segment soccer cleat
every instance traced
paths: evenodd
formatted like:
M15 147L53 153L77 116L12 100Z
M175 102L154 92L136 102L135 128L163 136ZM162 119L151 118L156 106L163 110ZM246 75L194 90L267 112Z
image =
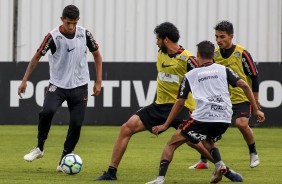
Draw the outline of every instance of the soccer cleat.
M24 156L24 160L29 161L27 162L31 162L36 159L42 158L44 155L44 151L42 151L37 147L35 148L34 148L29 152L31 153L29 153Z
M96 181L107 180L117 180L117 177L109 173L104 171L104 172L101 176L96 179Z
M56 169L57 172L63 172L63 171L60 165L58 165Z
M217 183L222 180L222 177L225 173L226 175L227 170L226 166L223 164L222 163L219 167L215 167L214 171L213 171L210 183Z
M250 156L250 167L253 168L259 165L260 164L260 160L259 159L258 154L253 154L253 152Z
M240 174L236 172L231 169L230 168L228 172L227 170L227 172L224 176L230 180L234 182L243 182L243 178Z
M206 162L206 163L201 160L194 165L189 167L189 169L208 169L208 162Z
M157 178L157 179L151 181L146 183L147 184L164 184L165 180L164 176L160 176L158 177Z

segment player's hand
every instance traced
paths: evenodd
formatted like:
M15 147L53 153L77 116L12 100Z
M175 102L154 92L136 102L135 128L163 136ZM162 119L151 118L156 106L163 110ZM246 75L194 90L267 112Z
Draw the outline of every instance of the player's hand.
M24 94L26 90L27 85L26 82L22 82L20 86L18 88L18 94L20 97L21 99L22 97L21 93L22 94Z
M259 122L263 122L265 119L264 113L262 111L258 110L259 111L254 112L254 114L257 118L258 123Z
M93 88L93 94L90 96L98 96L100 94L101 90L101 83L98 83L96 82Z
M160 134L158 133L161 132L162 132L166 130L168 128L163 125L159 125L157 126L152 127L152 133L156 135Z

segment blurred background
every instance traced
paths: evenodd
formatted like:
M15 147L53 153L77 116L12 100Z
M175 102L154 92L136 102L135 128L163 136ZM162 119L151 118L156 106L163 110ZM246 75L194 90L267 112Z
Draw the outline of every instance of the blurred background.
M61 24L61 15L64 7L72 3L80 9L80 20L78 24L88 29L99 44L103 60L103 77L102 92L100 96L96 98L89 96L87 112L86 113L85 124L98 125L120 125L125 121L138 109L153 102L155 97L156 81L156 71L155 64L158 47L156 45L156 38L152 30L159 24L168 20L177 26L181 36L179 43L185 48L196 54L196 44L204 40L209 40L216 44L214 27L220 20L228 20L234 24L234 44L239 44L246 48L251 54L258 67L260 79L260 92L259 96L262 108L266 115L266 123L259 125L254 120L252 126L281 126L282 102L282 76L281 54L282 0L276 0L0 0L0 33L1 37L0 52L0 124L36 124L43 103L45 90L49 83L49 74L48 55L44 56L28 82L28 88L22 100L18 97L17 90L29 62L42 42L46 34ZM69 116L67 106L63 104L54 118L54 124L67 124ZM93 57L88 53L91 81L89 85L89 95L92 93L95 77Z
M213 28L218 21L224 20L228 20L232 22L234 26L234 43L238 43L245 47L252 55L253 59L258 62L281 62L281 12L282 0L0 0L0 22L1 26L0 31L1 39L0 52L0 61L4 62L17 61L29 61L43 40L45 35L54 28L61 24L60 18L64 7L69 4L75 4L80 10L80 18L79 25L85 27L92 32L96 40L100 45L100 49L104 62L154 62L156 59L157 48L155 44L155 36L153 32L155 26L165 21L169 21L175 24L179 29L181 37L179 43L185 48L191 51L195 54L196 44L201 41L207 39L215 43L214 30ZM91 61L94 59L89 55L87 60ZM47 55L42 60L47 61Z

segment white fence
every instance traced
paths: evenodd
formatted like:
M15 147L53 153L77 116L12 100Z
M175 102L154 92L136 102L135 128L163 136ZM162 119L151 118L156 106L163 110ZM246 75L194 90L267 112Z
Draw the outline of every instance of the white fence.
M153 32L155 26L165 21L169 21L175 24L180 30L181 38L179 43L195 54L196 44L201 41L207 39L215 43L213 26L220 20L229 20L234 24L235 32L234 43L238 43L244 46L252 55L255 61L272 62L276 62L281 61L281 8L282 4L281 0L19 0L18 17L18 39L16 48L17 50L17 61L29 61L41 43L45 35L55 27L61 24L60 19L61 14L64 7L69 4L75 4L80 9L81 17L79 24L85 27L93 33L95 38L99 44L104 61L119 61L154 62L157 50L155 36ZM12 51L13 47L13 0L0 0L0 22L1 26L0 31L1 39L0 50L0 61L12 61L13 55ZM93 61L89 54L88 60ZM46 55L42 60L47 60Z

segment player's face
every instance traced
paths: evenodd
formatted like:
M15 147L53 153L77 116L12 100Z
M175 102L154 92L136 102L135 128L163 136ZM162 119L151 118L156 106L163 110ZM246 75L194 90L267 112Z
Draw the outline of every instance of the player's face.
M219 47L219 48L224 49L228 49L232 47L232 44L233 34L228 35L225 31L216 31L215 34L216 41Z
M160 49L162 52L167 53L168 50L167 47L164 42L164 39L162 39L157 36L156 39L157 39L156 44Z
M77 23L79 19L80 18L74 19L70 19L65 17L61 17L62 23L63 21L62 29L63 29L62 31L67 34L73 34L75 32Z

